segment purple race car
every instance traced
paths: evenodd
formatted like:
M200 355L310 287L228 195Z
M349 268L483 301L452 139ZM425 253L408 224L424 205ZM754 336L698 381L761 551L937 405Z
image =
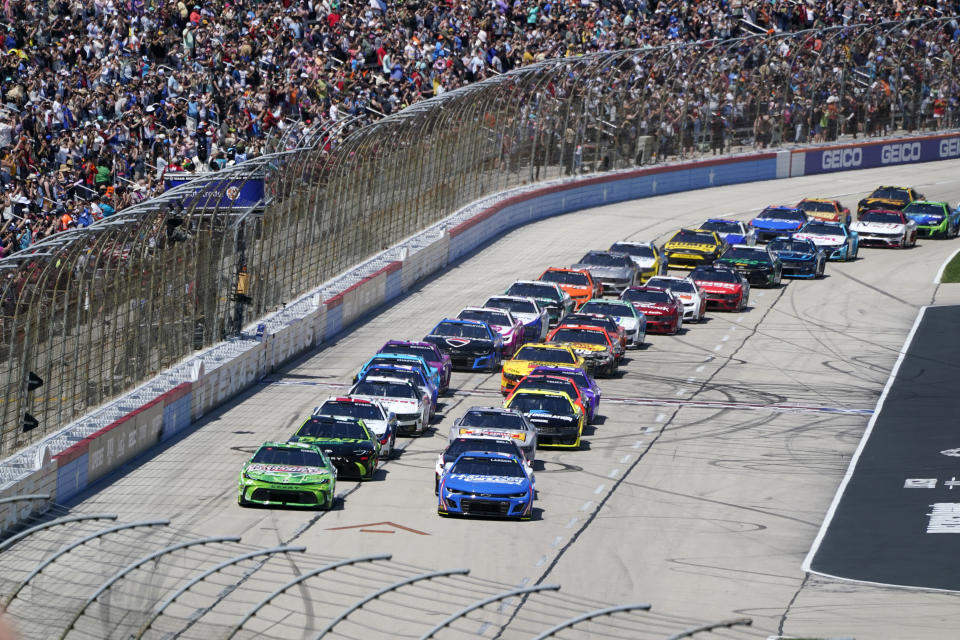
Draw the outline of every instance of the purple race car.
M472 320L484 322L490 325L493 330L499 333L502 339L504 357L511 357L524 342L524 326L522 322L511 314L509 310L483 307L466 307L460 311L457 317L462 320Z
M378 353L403 354L420 356L426 361L428 366L437 371L440 381L439 393L446 393L449 387L452 369L452 363L449 355L441 352L436 345L428 342L421 342L394 340L390 340L382 346Z
M538 366L530 372L530 375L539 374L562 376L572 379L579 389L584 399L587 403L588 422L593 422L598 413L601 396L600 389L592 377L580 368L560 366Z

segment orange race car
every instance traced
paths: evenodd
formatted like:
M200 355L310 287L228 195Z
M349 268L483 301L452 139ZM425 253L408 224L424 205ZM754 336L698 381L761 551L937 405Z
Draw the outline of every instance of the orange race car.
M573 299L578 310L586 302L594 298L602 298L603 286L599 281L595 281L588 271L554 267L550 267L537 278L542 281L555 283Z
M838 222L849 226L852 217L849 208L843 206L839 201L835 200L816 198L805 198L797 204L797 208L804 210L809 217L825 221Z

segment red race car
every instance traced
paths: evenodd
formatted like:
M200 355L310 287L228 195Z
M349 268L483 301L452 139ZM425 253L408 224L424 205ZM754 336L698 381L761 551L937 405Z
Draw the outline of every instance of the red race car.
M708 308L733 311L741 311L746 309L749 301L750 287L749 283L743 275L733 269L721 266L702 266L695 269L688 278L693 280L705 295Z
M673 334L677 334L681 330L683 322L683 307L681 301L670 291L660 287L641 286L637 287L630 287L621 294L620 299L631 303L637 311L641 312L645 315L647 322L647 331Z

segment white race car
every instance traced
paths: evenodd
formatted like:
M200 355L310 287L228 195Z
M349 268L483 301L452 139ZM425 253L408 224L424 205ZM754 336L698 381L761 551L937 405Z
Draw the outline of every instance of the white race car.
M640 270L640 278L642 282L652 277L666 272L666 262L653 242L642 242L620 241L613 244L610 248L610 252L626 253Z
M657 276L649 280L646 284L647 286L660 287L671 291L675 297L681 301L683 308L683 321L702 322L706 312L706 297L692 279L670 276Z
M828 259L848 261L857 259L859 244L859 234L850 230L841 223L817 220L811 220L798 232L792 235L793 239L811 240L818 248L822 248L826 253Z
M524 324L518 319L513 316L509 310L486 307L466 307L458 313L457 319L485 322L502 337L502 341L504 358L508 358L514 354L524 342Z
M399 432L411 432L415 435L422 435L429 423L431 399L427 393L423 392L413 383L407 380L370 376L360 381L351 388L348 395L355 398L381 402L384 407L395 414Z
M340 417L360 418L372 432L376 434L380 442L382 460L391 457L395 450L395 442L397 430L397 419L395 414L384 406L379 400L363 399L356 397L344 397L330 396L323 403L314 409L313 415L322 415Z
M507 310L524 325L524 341L541 342L545 340L549 330L549 317L547 311L532 297L499 295L487 299L483 306L487 308L493 308Z
M851 231L858 232L860 245L869 245L904 248L915 246L917 239L917 223L899 211L889 210L869 210L860 215L857 221L853 222L850 227Z

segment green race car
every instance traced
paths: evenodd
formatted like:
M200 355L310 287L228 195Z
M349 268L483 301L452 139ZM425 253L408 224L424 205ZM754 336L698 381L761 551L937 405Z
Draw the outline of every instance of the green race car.
M241 507L254 504L267 505L281 505L331 508L334 500L337 472L331 461L317 445L299 443L267 442L260 446L253 456L244 466L240 473L238 502Z
M316 445L325 452L341 476L349 475L364 480L371 479L376 471L381 448L377 436L369 429L361 418L319 415L315 414L306 420L289 441Z
M917 223L917 235L923 237L938 237L942 238L955 237L960 233L960 210L952 209L948 203L944 202L922 201L913 201L902 210L905 215Z

